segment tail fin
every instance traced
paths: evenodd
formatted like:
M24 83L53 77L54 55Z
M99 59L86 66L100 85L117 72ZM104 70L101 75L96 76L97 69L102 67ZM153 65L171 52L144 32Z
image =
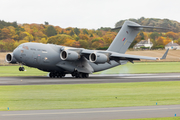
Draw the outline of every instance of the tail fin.
M149 26L142 26L134 22L130 21L125 21L122 27L117 27L120 28L121 28L117 35L107 50L107 51L111 51L121 53L125 53L133 41L136 36L141 29L142 31L142 28L163 29L167 29L171 30L168 28L157 27Z
M134 22L130 21L125 21L123 25L115 38L107 50L110 51L121 53L125 53L138 33L142 28L135 28L129 27L129 25L136 26L140 26L140 25Z

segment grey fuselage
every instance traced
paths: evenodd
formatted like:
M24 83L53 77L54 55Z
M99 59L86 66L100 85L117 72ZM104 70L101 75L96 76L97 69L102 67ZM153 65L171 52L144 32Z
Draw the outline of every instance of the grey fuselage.
M32 43L24 43L20 45L13 51L13 56L16 60L17 62L27 66L37 68L43 71L50 72L58 72L71 73L75 70L86 73L91 73L100 71L117 66L118 65L126 64L127 62L127 60L122 60L118 63L114 61L109 62L111 63L98 64L91 62L86 58L83 56L81 56L81 58L75 61L62 60L60 56L62 49L67 48L73 49L77 49L78 48L73 48L57 45L52 44ZM94 50L92 50L92 52L94 52ZM87 51L91 51L91 50L89 50ZM89 70L86 69L91 69Z

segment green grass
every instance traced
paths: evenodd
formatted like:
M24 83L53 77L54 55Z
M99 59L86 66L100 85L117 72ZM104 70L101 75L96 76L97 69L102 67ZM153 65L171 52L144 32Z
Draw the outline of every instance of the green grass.
M34 85L12 86L0 86L0 111L6 111L8 106L12 110L28 110L49 109L64 109L87 108L96 108L115 107L138 106L149 106L156 105L156 101L160 105L165 105L180 104L180 92L179 88L180 84L180 81L173 81L171 82L148 82L126 83L120 83L98 84L85 84L63 85Z
M0 74L1 78L3 76L45 76L49 73L41 71L35 68L32 68L24 66L26 70L27 71L21 71L20 73L19 68L21 66L0 66Z
M146 118L132 119L118 119L121 120L180 120L180 117L166 117L164 118Z
M130 73L134 74L141 73L176 73L180 72L180 62L139 62L132 64L133 63L129 63L125 65L121 65L101 72L97 72L96 74L113 74Z
M133 74L142 73L176 73L180 72L180 62L138 62L134 64L130 63L129 63L125 65L121 65L107 70L95 73L96 74L113 74L130 73L135 73ZM19 66L0 66L0 76L45 76L49 73L41 71L37 69L24 66L27 71L21 72L18 71Z

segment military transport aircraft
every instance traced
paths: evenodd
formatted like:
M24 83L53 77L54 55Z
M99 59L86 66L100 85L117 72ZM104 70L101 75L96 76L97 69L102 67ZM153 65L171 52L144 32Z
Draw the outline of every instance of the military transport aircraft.
M33 67L43 71L50 72L48 76L52 78L59 77L63 77L67 74L71 74L73 77L80 78L88 78L91 73L100 71L114 67L120 65L126 64L128 61L133 63L134 60L138 60L143 59L152 60L165 59L167 55L168 51L168 49L165 53L162 57L162 58L151 57L132 55L125 54L125 53L136 36L138 32L144 28L155 28L164 29L164 28L149 26L142 26L134 22L130 21L125 21L124 23L117 35L109 47L106 51L93 50L89 50L81 48L66 47L64 46L56 45L52 44L32 43L24 43L18 46L13 52L6 55L6 61L10 63L17 63L22 65L22 67L19 67L19 71L23 71L25 70L23 66L24 65L31 67Z

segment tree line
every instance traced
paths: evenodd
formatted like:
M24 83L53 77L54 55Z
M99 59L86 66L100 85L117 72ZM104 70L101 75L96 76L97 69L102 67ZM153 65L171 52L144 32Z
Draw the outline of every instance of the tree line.
M107 49L110 44L117 34L117 31L112 31L111 28L104 28L102 27L96 30L94 29L84 29L68 27L69 28L62 28L58 26L49 25L49 23L45 21L45 24L17 24L17 22L11 22L13 23L2 21L0 19L0 51L3 52L7 51L11 51L19 45L26 42L50 43L53 44L68 46L81 48L92 49ZM162 32L154 31L156 32L146 31L141 31L136 37L130 47L131 48L138 42L141 40L146 40L150 38L154 45L153 46L154 49L161 48L165 46L168 43L173 40L175 42L180 44L180 32L171 32L173 31L166 32Z

